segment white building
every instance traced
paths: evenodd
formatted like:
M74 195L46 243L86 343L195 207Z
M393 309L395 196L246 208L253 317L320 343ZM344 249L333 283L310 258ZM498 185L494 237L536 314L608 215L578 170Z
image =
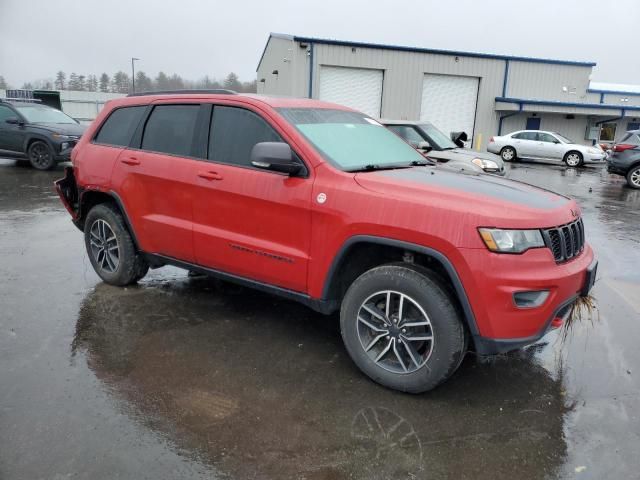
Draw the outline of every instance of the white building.
M390 119L429 120L445 132L466 131L476 149L484 150L490 136L527 128L557 131L581 143L608 142L619 138L626 130L640 128L640 87L590 83L591 72L596 63L428 49L312 38L271 33L257 67L258 93L315 98L349 106L375 117Z

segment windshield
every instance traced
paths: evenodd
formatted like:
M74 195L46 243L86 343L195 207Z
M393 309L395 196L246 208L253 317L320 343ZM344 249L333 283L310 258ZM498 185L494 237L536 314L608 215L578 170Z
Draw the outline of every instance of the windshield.
M16 106L16 108L26 119L30 123L46 123L69 124L78 124L75 120L62 112L56 109L40 105L26 105L22 106Z
M322 154L325 159L338 168L347 171L367 168L379 168L407 166L414 162L425 163L425 158L407 143L376 121L365 115L357 112L329 109L295 108L282 108L278 110L288 122L293 125Z
M567 143L571 144L575 143L574 141L556 132L553 132L555 136L565 143Z
M458 148L456 144L445 134L438 129L432 124L424 123L426 124L420 124L418 127L428 136L430 144L437 149L442 150L449 149Z

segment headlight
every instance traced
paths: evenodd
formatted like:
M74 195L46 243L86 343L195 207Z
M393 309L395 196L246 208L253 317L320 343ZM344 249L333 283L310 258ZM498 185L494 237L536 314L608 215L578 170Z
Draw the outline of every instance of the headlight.
M52 137L58 140L76 140L80 138L79 136L75 135L67 135L54 133L53 132Z
M483 169L497 169L499 168L496 162L489 160L477 158L472 159L472 163Z
M479 228L480 235L488 249L494 252L509 253L521 253L531 248L536 248L545 246L540 230L509 230L485 228Z

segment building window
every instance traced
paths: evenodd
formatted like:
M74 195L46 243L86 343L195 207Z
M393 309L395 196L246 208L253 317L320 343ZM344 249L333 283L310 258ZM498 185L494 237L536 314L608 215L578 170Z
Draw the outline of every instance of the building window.
M600 133L599 142L613 142L615 138L616 129L617 123L602 123L600 129Z

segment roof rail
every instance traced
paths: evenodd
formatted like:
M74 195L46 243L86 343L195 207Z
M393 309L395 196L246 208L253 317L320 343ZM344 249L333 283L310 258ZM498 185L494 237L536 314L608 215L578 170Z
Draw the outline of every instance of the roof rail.
M227 89L182 89L180 90L173 90L153 91L139 92L133 93L126 95L129 97L139 96L158 95L165 95L188 94L221 94L236 95L237 92Z

